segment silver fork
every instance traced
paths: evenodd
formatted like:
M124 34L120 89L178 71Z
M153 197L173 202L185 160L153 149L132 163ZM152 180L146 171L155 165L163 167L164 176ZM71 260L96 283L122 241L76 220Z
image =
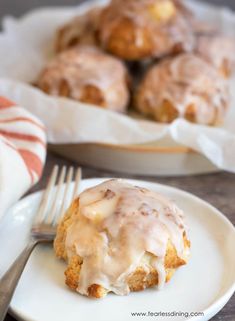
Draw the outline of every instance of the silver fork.
M65 205L73 200L76 196L81 177L81 169L79 168L75 171L73 167L69 167L68 171L64 165L59 174L59 168L56 164L54 167L47 186L44 192L36 215L33 221L29 240L27 245L25 248L0 280L0 321L3 321L8 309L12 297L21 275L32 251L38 243L48 242L52 242L55 236L57 223L63 215L65 210ZM73 179L75 174L75 180L72 197L69 194L69 186ZM62 197L62 203L60 207L58 205L58 199ZM58 184L56 187L55 185L58 178Z

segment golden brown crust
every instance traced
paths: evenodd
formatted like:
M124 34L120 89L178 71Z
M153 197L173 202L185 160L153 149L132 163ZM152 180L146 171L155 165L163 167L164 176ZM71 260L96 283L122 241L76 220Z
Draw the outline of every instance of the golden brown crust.
M144 265L136 268L136 270L132 273L131 273L127 279L127 283L131 291L140 291L150 287L156 286L158 283L158 274L156 270L150 265ZM79 277L80 271L82 264L82 260L79 256L75 255L69 260L68 266L65 272L66 280L65 282L70 289L76 290L79 284ZM175 249L173 245L168 241L168 249L165 257L166 279L166 283L170 280L174 273L175 269L187 263L186 261L178 257ZM88 295L95 298L101 298L105 296L108 292L105 288L100 285L92 284L88 290ZM154 256L149 253L145 256L149 260L154 259ZM188 248L190 246L189 242L186 237L184 237L185 243Z
M115 55L123 59L128 60L138 60L152 55L153 47L152 38L149 31L146 27L142 28L135 26L131 20L127 18L122 18L116 26L111 30L110 35L105 46L106 50ZM136 39L138 35L138 40Z
M227 60L226 57L222 62L220 69L221 70L219 70L222 75L227 79L229 79L231 77L233 72L233 67L232 69L231 64L228 58Z
M66 278L65 282L68 286L70 288L73 290L76 290L78 286L79 280L80 271L82 263L82 262L81 258L77 255L75 255L69 260L69 264L66 270L65 269L65 274Z
M172 103L170 101L166 100L164 100L163 103L157 111L156 113L156 117L158 118L160 122L169 123L170 123L175 120L175 119L179 117L179 113Z
M152 287L158 284L158 275L156 271L157 270L151 269L149 272L142 268L143 267L139 267L128 277L127 281L131 292L132 291L141 291L145 289L145 288Z
M135 271L128 276L127 281L130 291L140 291L150 287L156 286L158 283L158 272L151 266L151 262L155 257L150 253L146 253L142 261L141 265L137 267ZM58 226L57 233L54 243L55 252L57 257L67 260L67 255L65 249L65 241L68 227L70 226L72 222L78 214L79 200L78 198L72 203L65 216ZM82 264L83 263L82 258L77 255L74 248L74 255L69 259L67 267L65 271L65 282L68 287L74 291L78 288L79 282L79 277ZM166 271L166 282L169 281L177 268L188 263L183 259L178 257L175 248L169 240L167 247L167 250L164 263ZM105 288L97 284L91 284L88 290L88 296L95 298L103 298L108 292ZM184 233L184 239L185 249L189 249L191 244Z
M141 266L136 268L136 270L128 277L127 281L130 291L140 291L150 287L156 286L158 283L158 274L156 270L151 267L150 266L148 271L147 269ZM71 259L65 272L66 279L65 283L70 289L75 290L78 288L79 282L79 276L82 263L81 259L77 256L71 257ZM105 296L108 292L105 288L100 285L92 284L88 289L88 296L96 298L101 298ZM174 261L169 265L174 265L174 267L166 267L166 283L170 280L174 273L176 268L187 263L183 260L179 261L179 257L178 259ZM171 254L168 256L173 257Z
M93 85L85 85L82 90L80 101L86 103L97 105L101 107L105 107L105 101L101 90L95 86Z
M101 286L97 284L92 284L88 289L88 296L91 297L96 298L100 298L104 297L107 293L107 290Z
M105 102L102 91L98 88L96 86L90 85L84 85L84 86L81 90L81 95L79 101L84 103L96 105L101 107L105 107ZM58 96L65 97L69 98L71 95L71 91L67 81L63 79L62 79L59 85L58 92ZM41 87L42 90L48 94L50 94L50 88L48 84L47 83L43 83Z
M78 215L79 203L79 198L76 198L72 203L65 215L59 224L58 224L56 237L54 241L54 247L55 253L57 257L62 259L67 260L67 254L65 250L65 241L68 227L70 226L74 218Z
M169 100L165 99L160 107L156 110L155 117L159 122L166 123L170 123L172 122L179 117L179 113L177 109L175 107ZM193 123L197 123L197 116L196 118L197 113L197 109L195 105L193 104L189 104L186 108L184 118ZM210 125L214 125L215 123L213 120ZM147 101L146 104L148 103Z
M60 52L75 46L83 44L84 45L98 45L97 34L97 27L101 10L100 8L95 8L90 10L84 14L76 17L63 26L57 31L55 43L55 51Z
M222 76L218 73L216 69L198 55L194 54L182 54L177 56L165 59L151 67L145 75L136 91L134 98L134 106L143 114L149 116L159 122L166 123L170 123L179 118L184 118L193 123L215 126L222 122L228 106L228 87L227 83Z
M139 1L131 0L114 0L102 11L99 22L97 35L101 46L113 54L125 60L139 60L144 58L161 57L168 54L190 50L194 45L194 38L190 23L186 13L179 1L169 0L152 1L150 0Z
M95 105L104 108L119 112L125 112L129 99L129 92L127 80L128 78L128 71L123 62L116 58L111 56L92 46L77 46L77 47L64 51L52 59L42 71L37 82L38 87L49 95L66 97L78 101Z

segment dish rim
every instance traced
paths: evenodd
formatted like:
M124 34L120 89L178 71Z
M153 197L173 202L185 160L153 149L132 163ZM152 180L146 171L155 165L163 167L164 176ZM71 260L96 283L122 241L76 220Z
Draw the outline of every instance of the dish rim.
M161 188L162 187L168 189L170 192L179 193L184 197L191 198L191 200L200 203L211 211L220 219L222 220L227 227L231 231L235 234L235 227L231 221L219 210L208 202L193 194L189 192L179 188L146 180L126 178L126 180L132 184L138 184L138 182L145 184L150 184L150 189L152 184ZM214 315L218 313L222 309L232 296L235 291L235 275L234 280L232 284L228 288L223 295L216 299L213 303L203 310L205 317L210 315L215 310L217 311ZM26 196L13 205L9 210L14 211L17 207L22 206L22 203L28 202L32 198L36 198L42 194L43 189L38 191L30 194ZM29 321L35 321L32 319L28 318L28 316L17 309L10 306L10 314L20 320ZM96 177L92 178L85 178L82 180L90 182L94 181L94 184L98 184L105 180L111 179L116 177ZM187 320L193 321L200 320L201 317L193 317Z

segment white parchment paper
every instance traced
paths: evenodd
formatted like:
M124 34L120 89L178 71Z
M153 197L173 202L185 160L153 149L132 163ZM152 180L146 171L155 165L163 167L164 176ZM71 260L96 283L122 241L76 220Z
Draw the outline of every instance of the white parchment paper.
M166 137L177 143L194 149L203 154L214 164L219 168L235 172L235 77L230 81L231 93L231 105L224 124L220 127L211 127L192 124L182 119L178 119L168 126L145 120L138 120L93 106L76 102L69 99L50 97L31 85L37 78L40 71L53 54L54 37L56 29L72 17L85 11L92 6L105 4L106 0L87 2L79 7L51 8L46 8L33 11L19 19L11 17L6 17L3 22L3 31L0 35L0 94L8 97L26 108L37 116L43 121L47 128L48 141L55 144L66 143L97 142L119 144L138 144L158 141ZM203 4L197 1L187 1L187 3L199 17L216 25L225 33L235 36L235 14L229 10Z

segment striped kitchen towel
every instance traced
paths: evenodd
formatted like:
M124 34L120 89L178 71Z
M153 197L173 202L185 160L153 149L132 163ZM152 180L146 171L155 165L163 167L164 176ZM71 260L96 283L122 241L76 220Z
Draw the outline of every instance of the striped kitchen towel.
M30 113L20 106L4 97L0 97L0 218L5 213L6 209L16 201L34 184L38 181L41 175L45 161L46 151L46 138L45 129L42 123Z

